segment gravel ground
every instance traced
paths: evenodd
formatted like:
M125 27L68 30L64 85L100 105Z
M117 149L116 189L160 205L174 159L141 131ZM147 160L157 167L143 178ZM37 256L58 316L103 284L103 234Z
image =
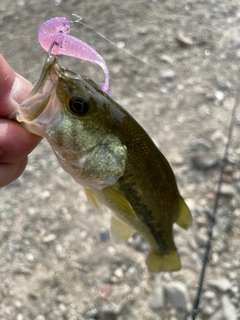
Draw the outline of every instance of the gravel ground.
M147 245L139 235L135 235L127 245L114 246L109 238L109 223L110 215L107 211L101 216L92 211L81 188L61 169L47 143L43 140L30 156L28 166L21 178L0 190L0 320L62 320L92 319L107 320L144 319L149 320L172 319L188 319L196 292L219 173L219 166L224 150L230 118L238 85L240 50L240 11L238 0L164 1L91 1L1 0L0 17L0 38L1 52L17 72L33 82L38 78L46 55L37 42L37 29L46 20L55 16L64 16L70 19L72 12L81 15L85 22L118 45L118 49L85 26L76 25L72 33L91 45L106 59L110 72L113 98L130 112L148 132L172 165L181 191L192 211L193 225L187 232L175 228L175 238L182 261L182 268L179 272L167 273L155 276L148 274L145 263ZM238 112L229 153L229 162L224 172L219 209L213 235L212 252L205 280L198 319L224 320L231 319L240 319L240 206L240 167L239 156L240 116ZM68 58L61 58L62 64L99 82L104 78L98 66ZM122 47L133 54L135 58L122 51Z

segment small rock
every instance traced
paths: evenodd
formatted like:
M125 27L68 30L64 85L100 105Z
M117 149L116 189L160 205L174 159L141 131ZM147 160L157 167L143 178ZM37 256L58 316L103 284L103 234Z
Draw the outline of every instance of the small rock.
M173 158L171 162L173 165L180 166L178 165L183 165L184 163L184 158L180 155L176 154L174 157L174 160Z
M140 234L136 233L129 241L135 250L142 252L146 252L149 248L149 246L147 242L145 240Z
M108 283L101 283L98 288L97 290L97 294L98 298L105 299L109 297L112 293L112 285Z
M210 316L214 313L215 309L212 305L208 304L204 305L203 311L204 315L209 317Z
M218 101L222 101L223 100L225 96L224 92L220 91L216 91L215 93L215 97L216 97Z
M50 197L51 195L50 191L46 190L42 192L39 194L39 196L40 198L45 200L46 199Z
M163 308L164 304L165 304L164 297L164 289L159 280L157 279L154 285L153 289L151 293L149 304L151 308L151 309L156 310Z
M223 310L221 309L219 310L211 316L212 317L208 319L210 320L225 320L223 312Z
M219 218L215 226L215 230L217 230L216 235L216 236L226 233L230 230L231 226L231 219L226 217L223 217ZM215 238L215 233L214 236Z
M191 212L193 212L194 211L196 207L196 203L195 199L189 198L185 198L185 201L187 205Z
M87 316L91 318L96 318L98 315L98 310L95 308L88 310L86 313Z
M120 268L118 268L114 271L114 275L118 277L118 278L122 278L124 275L122 268L118 267Z
M220 254L224 252L226 248L226 244L224 240L225 239L223 239L219 237L220 238L217 238L215 242L214 242L212 246L215 251Z
M37 315L35 319L33 320L45 320L46 319L44 315Z
M191 146L192 151L205 151L205 152L210 150L212 147L212 143L209 141L205 139L199 139L198 141L194 142Z
M193 165L196 169L205 170L212 168L218 164L219 162L219 160L217 156L213 154L209 153L200 153L197 155L192 157L192 163Z
M29 269L25 267L22 266L14 270L14 274L21 275L31 275L32 273L33 272Z
M232 174L234 169L233 165L231 164L229 164L225 166L223 172L224 170L224 173L228 174Z
M201 216L199 216L195 218L195 220L200 227L202 226L206 226L208 222L209 221L205 218L207 217Z
M220 190L220 194L226 196L233 196L235 192L235 191L232 185L226 183L222 183L221 186Z
M188 292L187 287L186 285L180 282L175 281L170 283L165 286L165 294L167 299L173 306L186 312L189 310L189 305L190 301Z
M221 300L222 305L223 309L224 319L229 320L229 319L233 320L237 320L237 313L236 309L227 295L224 295Z
M222 132L223 131L217 130L212 134L211 139L212 141L217 142L225 142L226 136L225 138L225 134Z
M26 256L27 261L32 262L36 259L35 258L33 254L31 253L27 253Z
M233 217L239 218L240 216L240 209L238 208L236 208L233 213Z
M171 69L166 69L168 70L163 70L161 73L161 77L167 80L170 80L174 78L175 76L175 71Z
M108 241L110 237L109 234L109 230L104 228L101 228L99 232L100 238L102 242L106 242Z
M160 58L161 60L170 64L173 65L174 63L173 57L169 56L171 55L166 55L164 54L160 56Z
M222 278L214 280L209 280L208 285L210 287L212 287L221 292L226 292L230 289L232 285L228 279L226 278Z
M232 177L228 174L223 174L222 178L223 180L223 182L230 184L234 181L233 180Z
M201 228L197 234L196 235L196 239L198 243L201 247L205 247L208 240L207 230L205 228Z
M50 234L48 235L43 238L43 242L46 243L48 243L52 242L56 240L56 235L54 234Z
M181 33L179 33L176 38L176 39L179 43L181 45L185 46L189 46L193 45L193 42L191 38L187 37Z
M36 301L37 299L38 301L38 297L36 293L32 292L31 292L29 293L28 294L28 299Z

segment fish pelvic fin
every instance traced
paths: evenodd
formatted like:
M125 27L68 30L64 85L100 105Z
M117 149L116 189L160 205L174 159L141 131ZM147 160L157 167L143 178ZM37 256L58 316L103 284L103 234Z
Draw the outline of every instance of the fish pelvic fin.
M112 241L116 244L122 243L127 241L136 231L113 214L111 219L111 223L110 234Z
M123 211L127 213L132 216L138 220L139 220L135 212L129 202L118 192L114 189L112 187L108 187L102 190L102 191L105 196L117 207Z
M183 198L179 195L179 209L177 217L175 221L175 223L179 226L184 229L188 229L192 222L192 217L190 211L185 202Z
M178 271L181 267L181 265L177 250L174 250L167 254L162 254L153 250L151 250L148 255L146 261L146 263L148 267L149 272L160 273L158 272Z
M101 213L102 211L102 206L100 202L93 191L90 189L84 188L85 193L89 202L96 211Z

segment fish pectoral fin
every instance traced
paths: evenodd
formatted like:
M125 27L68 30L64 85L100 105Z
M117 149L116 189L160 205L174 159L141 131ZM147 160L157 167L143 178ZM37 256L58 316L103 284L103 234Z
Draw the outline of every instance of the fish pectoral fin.
M176 249L167 254L161 254L158 252L151 250L148 255L146 261L148 268L149 272L159 272L176 271L180 269L181 267L180 260Z
M127 242L127 241L136 231L120 219L114 215L112 215L111 222L110 234L112 239L114 243L118 244L119 243Z
M185 229L188 229L192 222L192 217L190 211L185 202L183 198L179 195L179 208L177 217L175 221L179 226Z
M85 193L89 202L93 207L96 211L101 213L102 212L102 208L101 204L97 198L94 192L90 189L84 188Z
M102 190L102 191L109 200L119 209L129 214L139 220L135 212L129 202L121 195L115 190L111 187L109 187Z

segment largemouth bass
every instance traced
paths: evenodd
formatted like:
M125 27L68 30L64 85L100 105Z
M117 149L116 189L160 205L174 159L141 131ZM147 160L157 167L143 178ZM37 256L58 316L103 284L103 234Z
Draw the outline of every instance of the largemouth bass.
M49 55L45 63L40 78L32 91L17 110L16 117L28 131L46 138L50 144L61 166L79 183L83 186L89 200L98 211L103 204L113 212L111 223L111 236L116 241L126 241L137 231L144 237L149 244L150 248L146 261L149 271L155 272L179 270L180 262L173 236L173 223L177 223L180 227L187 229L191 222L191 215L188 208L179 193L173 172L168 162L145 131L129 113L100 89L93 81L70 70L61 66L55 56Z

